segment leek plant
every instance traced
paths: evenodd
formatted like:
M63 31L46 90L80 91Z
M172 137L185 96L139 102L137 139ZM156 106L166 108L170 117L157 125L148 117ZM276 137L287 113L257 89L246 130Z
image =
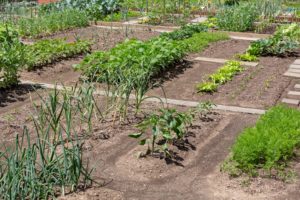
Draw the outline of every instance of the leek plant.
M101 113L96 104L93 94L93 85L77 86L71 89L60 92L55 88L49 95L47 99L41 98L41 106L34 105L37 115L32 117L34 129L30 131L27 127L24 127L23 134L16 136L14 147L6 147L0 154L0 199L51 199L61 195L85 188L89 186L94 182L91 177L92 169L89 169L87 163L85 164L83 159L82 150L83 143L78 139L81 129L75 129L83 123L88 124L89 130L92 131L92 118L93 114L101 117Z

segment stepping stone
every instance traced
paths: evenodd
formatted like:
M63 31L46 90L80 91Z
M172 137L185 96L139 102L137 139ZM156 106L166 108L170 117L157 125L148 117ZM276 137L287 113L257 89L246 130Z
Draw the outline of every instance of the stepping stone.
M288 95L299 96L300 96L300 92L298 91L290 91L289 90Z
M300 89L300 84L297 84L293 87L296 89Z
M294 61L294 64L299 65L300 65L300 59L298 59Z
M231 39L241 40L254 41L260 40L261 38L248 37L234 36L230 36Z
M300 73L300 68L298 69L294 68L290 68L287 72L292 73ZM300 65L299 64L299 66L300 66Z
M286 72L284 75L284 76L293 77L300 78L300 73Z
M295 64L291 64L293 65L290 65L290 68L296 69L300 69L300 63L299 65Z
M194 60L199 61L210 62L219 63L223 64L229 61L230 60L217 58L200 57L195 57L197 58L194 58ZM258 65L258 63L254 62L240 62L242 65L246 66L250 66L254 67Z
M283 98L282 100L282 104L283 103L289 104L296 105L298 106L300 103L300 101L299 100L291 99Z
M193 23L200 23L204 22L209 18L205 17L200 17L196 18L190 21Z

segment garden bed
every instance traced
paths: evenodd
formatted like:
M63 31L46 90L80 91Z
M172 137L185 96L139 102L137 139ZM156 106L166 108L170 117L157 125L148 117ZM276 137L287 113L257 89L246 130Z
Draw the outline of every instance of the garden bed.
M79 29L55 35L56 36L46 37L47 39L52 38L58 39L59 38L66 38L67 42L72 42L76 40L76 36L81 39L94 41L92 46L92 50L107 50L113 47L117 44L123 42L127 38L135 38L141 40L147 40L158 35L158 33L147 31L143 31L129 30L126 38L125 30L111 30L103 29L95 27L91 27L84 29ZM61 61L54 64L49 65L31 72L25 71L21 72L21 80L25 80L44 83L48 83L55 84L53 83L73 84L78 81L80 76L80 72L75 72L72 65L77 64L83 59L83 56L78 56L77 58L73 58L66 60Z
M206 79L213 72L222 65L210 62L205 62L193 61L186 64L177 66L176 74L167 79L163 78L163 87L167 98L175 99L201 101L210 100L217 104L230 105L255 108L267 108L276 104L289 84L291 79L287 77L283 77L284 72L288 69L289 66L297 57L280 58L272 57L264 57L260 59L259 66L253 67L245 67L246 70L242 72L231 81L220 87L217 92L211 94L197 93L196 87L197 83L200 83ZM243 53L247 48L250 42L237 40L231 40L216 43L212 45L203 52L199 54L194 54L189 57L189 61L198 56L205 57L231 59L238 53ZM156 88L148 94L151 95L158 95L162 97L165 96L160 88Z

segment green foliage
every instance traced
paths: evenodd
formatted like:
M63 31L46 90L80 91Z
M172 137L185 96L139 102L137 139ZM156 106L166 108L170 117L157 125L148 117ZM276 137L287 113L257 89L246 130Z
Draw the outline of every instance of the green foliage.
M84 59L76 68L83 71L83 74L91 79L99 82L103 82L109 85L110 92L114 93L118 98L117 109L125 118L129 97L133 91L136 95L136 108L138 109L144 99L144 96L151 86L151 78L152 78L176 62L180 61L184 54L185 47L178 43L164 38L157 38L146 42L135 40L128 40L118 45L114 48L107 52L95 52Z
M120 2L119 0L62 0L57 2L43 5L41 6L40 11L44 13L49 13L57 11L62 11L68 9L73 9L84 12L91 20L97 20L102 19L109 14L119 9L120 5L119 6Z
M43 14L37 17L29 18L20 18L15 25L19 32L21 36L26 37L32 37L34 38L52 34L56 32L65 30L78 27L85 27L89 25L89 21L87 17L83 12L75 10L65 10L60 12L52 12L48 14Z
M217 72L209 76L209 81L207 82L201 83L197 85L197 90L200 92L207 92L211 93L216 91L219 84L224 84L229 81L239 72L243 71L243 67L242 67L240 62L236 61L228 61L223 67L219 68Z
M245 129L236 141L232 149L232 161L235 162L235 166L243 172L254 172L261 168L266 170L277 169L281 169L287 165L289 160L294 156L294 150L300 145L300 111L284 106L276 106L270 110L258 120L257 124L253 127Z
M187 133L187 129L192 123L195 117L198 112L205 112L211 108L213 104L207 103L200 104L196 109L185 112L179 112L174 109L161 109L158 114L153 114L151 115L136 127L141 131L138 133L131 134L128 136L137 139L143 138L140 141L140 145L148 144L148 149L146 154L153 154L161 151L156 147L159 146L161 150L163 150L165 157L171 157L169 150L169 146L176 140L182 140ZM147 133L151 129L151 136L149 137Z
M257 56L253 55L252 55L249 53L244 53L246 54L241 54L237 55L240 60L249 62L253 62L258 60Z
M196 25L191 24L183 26L183 27L178 30L176 30L170 33L166 33L162 34L162 37L166 37L173 40L181 40L189 38L193 36L193 34L202 32L206 32L208 31L208 27L200 23L201 24L194 24Z
M247 53L251 55L257 56L261 55L262 56L271 55L280 56L284 56L292 53L296 51L295 50L299 48L300 36L300 29L299 25L294 23L295 24L286 25L282 26L276 31L272 37L253 42L252 42L250 46L247 50Z
M94 101L89 97L92 93L83 91L89 91L90 89L75 88L71 91L58 92L56 88L49 95L48 99L41 98L41 105L35 107L37 115L31 117L34 124L33 130L24 127L23 135L17 135L14 147L6 147L4 152L0 152L0 199L54 199L59 195L64 195L68 193L76 191L78 189L84 189L92 184L91 173L92 171L84 164L82 144L78 139L78 135L73 125L80 123L75 116L78 113L85 112L89 113L93 111L86 112L90 109L87 102L83 103L81 100L86 101L90 98L89 102Z
M220 9L216 15L218 27L222 30L231 31L236 31L241 32L248 31L253 29L253 25L255 21L258 17L258 12L255 6L254 6L250 3L246 3L248 4L242 4L238 6L226 7L224 9Z
M24 62L24 50L23 45L19 40L18 33L14 30L10 28L7 26L0 26L0 88L6 88L17 84L18 82L18 71L22 66Z
M209 32L200 32L202 33L197 33L192 36L192 37L182 40L181 43L186 45L187 47L187 52L199 52L201 51L210 45L211 43L223 40L225 40L229 39L228 35L225 33Z
M142 15L139 12L129 11L127 13L121 12L112 13L112 14L106 16L103 20L104 21L110 22L111 21L118 21L116 22L120 21L136 17L140 17Z
M89 52L91 47L91 43L87 41L81 41L79 40L75 42L71 43L66 43L64 40L60 39L53 39L51 40L41 40L31 45L26 46L25 51L26 49L26 67L28 70L32 70L38 67L44 66L44 65L53 63L54 62L61 59L72 57L72 56L80 54Z

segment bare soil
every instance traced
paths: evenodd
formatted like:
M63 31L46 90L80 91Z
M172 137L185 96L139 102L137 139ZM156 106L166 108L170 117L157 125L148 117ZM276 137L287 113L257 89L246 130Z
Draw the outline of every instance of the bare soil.
M217 92L211 94L203 93L197 93L196 85L208 79L208 76L222 66L222 64L194 61L179 65L173 74L169 72L164 75L162 79L162 88L156 88L148 94L150 95L157 95L163 97L164 95L163 90L168 98L186 100L202 101L209 100L215 103L220 104L256 108L268 108L276 104L279 100L282 94L290 84L291 78L282 76L297 57L288 57L284 58L272 57L262 57L259 61L259 65L256 67L245 67L245 71L234 77L233 80L219 87ZM194 54L189 56L187 60L191 60L197 56L230 59L233 59L237 53L244 53L250 42L238 40L230 40L215 43L213 44L203 52L199 54Z

